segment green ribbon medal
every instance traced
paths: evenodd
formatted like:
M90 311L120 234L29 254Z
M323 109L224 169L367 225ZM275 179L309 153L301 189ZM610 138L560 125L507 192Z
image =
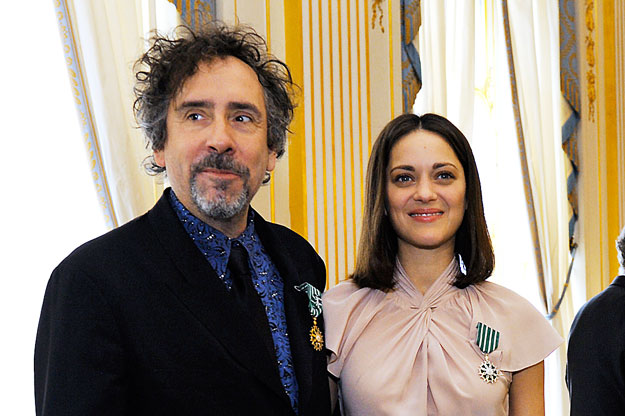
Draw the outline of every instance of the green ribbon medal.
M492 384L496 382L501 373L494 364L489 361L488 355L498 348L500 335L500 332L478 321L477 326L477 331L476 342L480 350L484 355L484 361L479 365L478 373L483 381L489 384Z
M295 287L296 291L304 292L307 296L309 301L308 306L309 311L313 319L313 325L309 333L310 335L310 341L313 347L317 351L321 351L323 347L323 336L317 324L317 317L321 315L322 311L322 305L321 292L315 287L309 283L306 282Z

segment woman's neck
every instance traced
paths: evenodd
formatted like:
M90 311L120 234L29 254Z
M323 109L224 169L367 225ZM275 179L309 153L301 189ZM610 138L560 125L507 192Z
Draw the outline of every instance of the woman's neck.
M432 249L424 249L416 247L400 240L398 243L398 257L408 277L419 291L424 294L429 288L445 270L454 257L454 248L453 244Z

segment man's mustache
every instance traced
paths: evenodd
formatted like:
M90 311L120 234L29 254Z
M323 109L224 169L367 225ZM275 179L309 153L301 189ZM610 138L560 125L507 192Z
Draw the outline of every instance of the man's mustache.
M211 153L198 162L192 165L192 177L208 168L227 171L234 173L246 179L249 178L249 170L246 166L236 162L231 155L222 153Z

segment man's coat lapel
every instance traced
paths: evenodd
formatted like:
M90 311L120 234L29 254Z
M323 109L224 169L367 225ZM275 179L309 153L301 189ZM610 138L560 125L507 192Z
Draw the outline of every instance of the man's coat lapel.
M148 215L150 222L159 241L181 275L167 279L166 284L173 293L206 328L232 354L232 358L251 373L260 381L266 384L278 395L289 401L276 369L275 358L271 356L262 342L254 335L256 332L248 318L235 306L230 294L223 283L189 237L169 203L166 191Z

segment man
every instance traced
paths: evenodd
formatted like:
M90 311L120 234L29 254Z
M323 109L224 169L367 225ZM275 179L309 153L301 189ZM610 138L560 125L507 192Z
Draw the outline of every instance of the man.
M620 265L619 274L607 288L591 299L579 310L571 327L567 355L568 360L566 377L571 403L571 415L580 415L625 415L625 228L623 228L616 242L618 257Z
M154 152L146 165L152 172L166 171L171 186L148 213L78 248L53 271L45 296L35 347L35 394L37 415L323 415L329 413L329 391L320 328L319 294L325 286L325 264L304 239L280 225L268 223L248 205L284 151L288 126L292 118L291 79L286 65L267 55L264 40L250 30L214 24L197 33L186 30L176 41L155 36L151 49L137 62L135 114Z

